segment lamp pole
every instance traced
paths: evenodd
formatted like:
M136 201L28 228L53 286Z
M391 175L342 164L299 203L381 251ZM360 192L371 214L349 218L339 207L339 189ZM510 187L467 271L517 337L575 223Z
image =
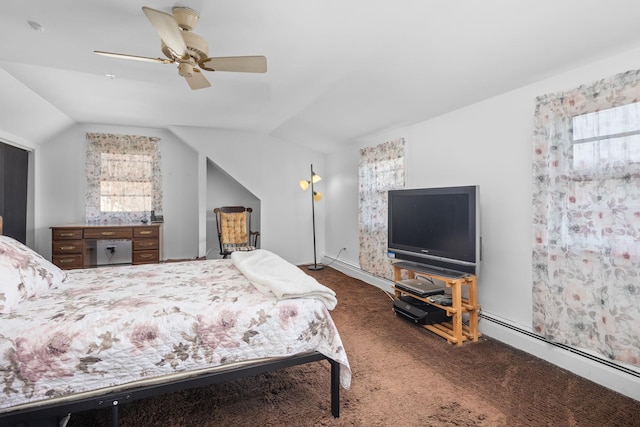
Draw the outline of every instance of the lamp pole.
M313 236L314 261L314 265L307 268L310 270L319 270L323 269L323 266L317 264L316 243L316 239L315 216L315 206L314 175L313 166L311 163L311 174L310 178L311 190L312 214Z

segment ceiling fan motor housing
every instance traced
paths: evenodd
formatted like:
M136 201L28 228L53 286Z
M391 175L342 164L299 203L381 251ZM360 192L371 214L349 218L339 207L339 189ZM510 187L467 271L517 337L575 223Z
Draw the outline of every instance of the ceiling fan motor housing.
M192 31L196 25L198 21L199 17L198 13L192 9L184 7L174 7L172 10L173 15L179 27L183 30L188 31Z
M201 89L211 86L200 70L262 73L266 72L266 58L262 56L239 56L211 58L208 51L208 42L202 37L192 32L199 19L198 13L187 7L174 7L171 14L144 6L141 9L160 37L161 41L161 50L168 59L156 58L99 51L94 52L98 54L120 58L168 64L177 63L180 76L185 77L191 89Z
M208 58L208 43L204 38L192 32L183 31L182 34L184 40L190 57L194 59L196 63L207 58ZM178 61L185 58L178 57L177 55L162 42L161 49L164 55L170 59Z

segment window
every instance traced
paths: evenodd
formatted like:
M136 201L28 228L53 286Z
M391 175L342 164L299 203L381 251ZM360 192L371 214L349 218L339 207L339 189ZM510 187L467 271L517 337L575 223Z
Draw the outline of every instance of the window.
M585 171L588 175L589 171L613 169L623 167L629 163L640 163L640 103L630 104L573 117L573 169L577 171Z
M573 142L570 175L571 183L568 187L566 204L567 210L565 225L566 241L576 249L597 250L605 244L627 253L631 251L638 255L635 233L624 232L621 228L626 212L640 212L640 201L627 197L627 186L631 178L629 166L640 164L640 106L637 102L630 104L572 117Z
M637 101L640 88L640 70L633 70L564 92L545 95L537 98L533 132L533 237L532 252L533 330L549 339L572 346L596 351L610 359L640 366L640 306L639 302L640 252L640 107Z
M162 214L162 202L160 156L157 138L127 135L95 134L87 134L88 145L87 150L87 222L137 222L148 217L151 210L158 214Z
M392 279L393 271L387 259L387 217L388 203L387 194L388 190L404 188L405 183L404 170L404 139L400 138L372 147L368 147L360 151L359 174L359 200L360 204L359 231L359 260L360 266L363 270L375 275Z
M143 212L152 210L152 185L153 181L152 170L152 155L128 155L108 153L101 153L101 167L102 173L100 185L100 211L105 212Z

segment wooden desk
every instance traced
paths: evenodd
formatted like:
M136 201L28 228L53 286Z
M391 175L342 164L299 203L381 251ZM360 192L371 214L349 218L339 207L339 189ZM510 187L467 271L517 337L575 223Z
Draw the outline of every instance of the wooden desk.
M162 224L137 225L70 225L50 227L52 231L52 263L63 269L86 268L96 266L96 258L97 254L96 245L97 240L132 240L132 264L138 264L159 263L161 259L161 228Z

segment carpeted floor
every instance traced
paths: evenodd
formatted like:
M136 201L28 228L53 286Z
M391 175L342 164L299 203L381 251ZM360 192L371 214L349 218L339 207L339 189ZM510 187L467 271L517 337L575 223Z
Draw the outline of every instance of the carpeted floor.
M477 343L466 343L461 347L453 346L431 332L395 316L390 297L380 290L330 268L315 272L304 270L337 292L339 304L331 314L340 331L353 371L352 388L341 393L341 417L335 420L330 414L329 365L325 362L291 368L278 372L140 401L121 407L120 426L459 426L640 426L640 402L630 399L484 336ZM72 416L69 426L109 426L108 411L92 411Z

